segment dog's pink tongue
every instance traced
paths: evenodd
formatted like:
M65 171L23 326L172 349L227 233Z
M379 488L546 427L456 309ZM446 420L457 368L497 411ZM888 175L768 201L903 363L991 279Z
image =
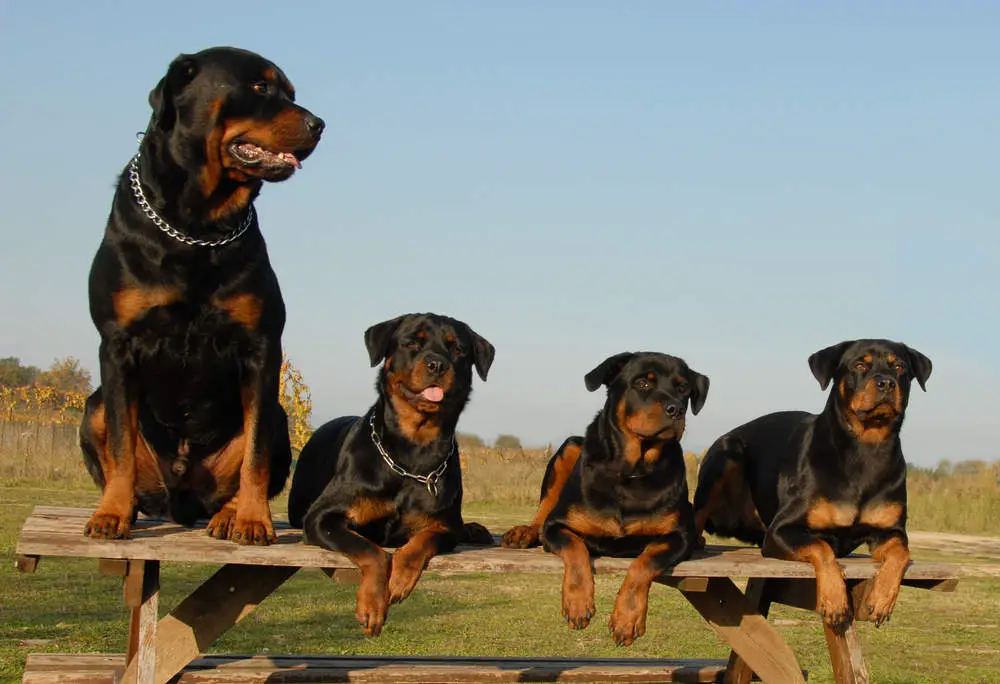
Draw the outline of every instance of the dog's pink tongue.
M302 168L302 165L294 154L289 152L284 152L277 156L287 162L297 167L298 168Z
M421 392L420 396L425 399L432 402L439 402L443 400L444 392L442 388L435 386L429 386Z

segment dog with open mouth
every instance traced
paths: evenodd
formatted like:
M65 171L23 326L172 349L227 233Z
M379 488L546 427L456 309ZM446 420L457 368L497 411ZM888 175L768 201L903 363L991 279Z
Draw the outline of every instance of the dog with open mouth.
M104 495L84 531L90 538L127 538L138 512L188 525L208 517L211 535L244 544L267 544L276 540L268 501L285 487L291 461L287 418L278 400L285 307L252 203L265 183L287 180L318 145L325 123L296 102L293 86L277 65L254 53L228 46L178 56L148 97L153 111L138 150L119 180L105 234L92 263L89 281L90 313L100 336L100 385L87 401L79 435L85 464Z
M372 367L383 361L376 385L378 399L363 417L347 416L328 422L316 430L300 454L294 471L288 506L290 524L303 529L306 542L346 554L361 569L362 579L357 593L356 614L365 634L376 637L382 631L389 605L409 597L428 561L436 554L449 551L459 543L491 545L494 541L487 529L477 524L462 521L462 480L455 432L458 420L471 395L473 368L484 382L494 359L495 347L464 323L448 317L430 313L405 315L374 325L364 333ZM390 557L383 547L399 547Z
M824 410L818 414L789 410L762 416L729 431L714 442L702 460L694 501L696 533L708 532L761 546L763 556L811 563L816 571L817 609L829 629L840 632L856 617L838 559L867 542L879 567L868 593L857 601L857 609L878 626L890 619L910 557L906 529L906 466L899 436L914 379L923 390L933 368L929 358L904 344L886 339L861 339L842 342L813 353L807 363L823 390L832 385Z

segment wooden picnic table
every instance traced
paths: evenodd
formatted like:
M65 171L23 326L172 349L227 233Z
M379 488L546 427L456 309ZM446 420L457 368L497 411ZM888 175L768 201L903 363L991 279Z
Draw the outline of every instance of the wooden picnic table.
M811 565L763 558L757 548L710 546L669 570L657 581L677 589L733 649L729 660L605 658L459 658L447 657L221 656L201 657L201 653L301 568L319 568L338 582L356 582L360 576L347 556L301 543L301 531L276 523L278 543L265 547L242 546L208 537L202 529L188 529L163 521L140 518L126 541L94 540L81 534L92 509L37 506L24 523L16 547L18 569L32 573L41 557L98 558L101 572L124 577L124 599L132 614L125 656L30 654L22 681L30 683L118 682L165 683L179 675L180 682L291 681L358 681L455 682L464 681L749 682L753 674L765 682L786 683L805 682L805 677L791 648L765 617L772 602L813 610L815 606L815 576ZM456 551L432 558L427 571L458 573L483 572L562 573L562 560L539 549L522 550L461 546ZM217 564L223 566L166 615L158 615L159 568L162 562ZM843 634L824 628L836 682L856 684L869 681L857 633L852 625ZM903 585L952 592L957 585L959 570L950 564L914 562L907 569ZM869 557L859 555L840 560L854 601L855 620L867 620L863 601L876 568ZM595 572L624 572L632 559L596 558ZM732 579L748 577L745 593Z

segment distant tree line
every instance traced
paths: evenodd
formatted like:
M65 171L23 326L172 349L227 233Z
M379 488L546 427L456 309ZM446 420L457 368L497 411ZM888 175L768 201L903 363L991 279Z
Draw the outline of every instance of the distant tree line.
M482 437L472 433L466 433L458 432L456 437L459 447L464 449L485 448L490 447L494 448L515 449L523 449L522 444L520 440L517 436L509 434L499 434L492 444L488 444Z
M81 367L79 359L68 357L56 359L45 371L33 365L22 365L19 358L11 356L0 359L0 387L13 388L31 386L51 387L59 391L86 394L93 390L92 379L89 371Z

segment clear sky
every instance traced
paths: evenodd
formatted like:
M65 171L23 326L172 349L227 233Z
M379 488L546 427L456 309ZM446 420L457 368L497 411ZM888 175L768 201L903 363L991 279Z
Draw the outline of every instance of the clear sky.
M175 55L221 44L254 49L281 66L296 86L299 102L327 120L321 146L290 181L265 187L257 206L289 314L283 344L313 390L315 422L365 409L375 397L362 334L368 325L410 311L435 311L463 319L498 348L488 383L478 383L459 428L488 437L513 432L527 444L543 444L583 430L604 398L584 391L583 375L611 353L642 349L677 354L712 380L703 413L689 420L686 448L703 449L721 432L764 412L790 408L818 410L825 400L805 361L811 352L844 339L865 336L896 338L926 353L935 364L926 395L915 388L902 438L908 459L925 465L943 458L998 458L1000 239L999 2L311 2L0 2L0 54L6 71L0 105L0 232L0 354L45 367L56 356L75 355L96 372L98 338L87 313L86 274L104 228L115 182L149 117L147 95Z

